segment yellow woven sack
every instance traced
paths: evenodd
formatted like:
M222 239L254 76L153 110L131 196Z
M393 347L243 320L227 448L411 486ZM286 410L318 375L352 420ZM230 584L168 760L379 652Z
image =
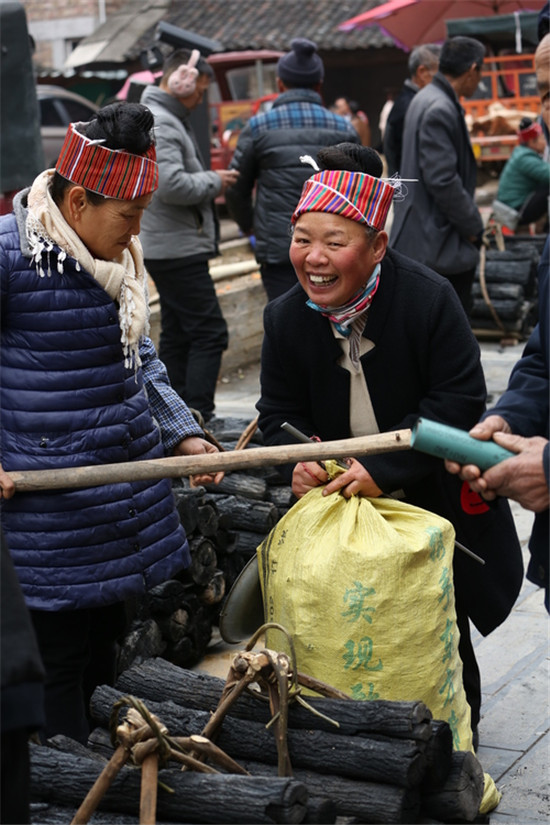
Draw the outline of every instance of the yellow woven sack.
M455 533L451 522L432 513L394 499L354 497L347 499L337 493L324 497L319 486L300 499L280 521L257 550L266 621L281 623L289 632L295 644L298 669L340 689L357 699L420 700L428 706L435 718L447 721L452 729L455 750L473 750L469 711L462 680L462 663L459 655L452 569ZM485 773L485 790L480 811L485 813L496 806L501 798L491 777ZM280 633L268 630L266 646L284 650Z

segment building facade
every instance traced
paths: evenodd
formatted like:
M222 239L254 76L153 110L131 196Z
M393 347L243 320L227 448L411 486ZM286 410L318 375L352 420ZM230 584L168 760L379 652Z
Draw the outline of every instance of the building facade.
M26 13L29 32L34 41L35 47L33 62L38 73L50 74L62 71L66 59L80 41L94 32L98 26L104 23L109 15L118 10L126 0L21 0Z

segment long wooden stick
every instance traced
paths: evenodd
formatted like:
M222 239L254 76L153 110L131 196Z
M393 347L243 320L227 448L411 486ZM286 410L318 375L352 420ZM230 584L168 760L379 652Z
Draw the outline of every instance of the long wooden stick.
M103 797L122 768L128 760L130 755L130 750L123 745L119 745L109 761L105 766L72 819L71 825L87 825L90 819L97 808Z
M9 473L18 492L41 490L68 489L98 486L105 484L179 477L223 471L242 470L307 461L314 461L371 455L410 449L410 428L386 433L334 441L316 442L254 448L247 450L219 452L194 456L174 457L140 461L66 468L62 469L27 471L13 471Z
M140 825L155 825L156 821L157 798L158 782L158 752L154 752L146 756L143 761L141 771L142 770L140 796Z

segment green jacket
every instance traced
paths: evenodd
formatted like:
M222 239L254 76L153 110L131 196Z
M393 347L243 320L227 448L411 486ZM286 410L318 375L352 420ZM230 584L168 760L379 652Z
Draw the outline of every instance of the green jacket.
M498 200L517 210L521 208L528 196L537 189L550 181L550 165L535 151L523 145L518 145L505 165L501 174L497 196Z

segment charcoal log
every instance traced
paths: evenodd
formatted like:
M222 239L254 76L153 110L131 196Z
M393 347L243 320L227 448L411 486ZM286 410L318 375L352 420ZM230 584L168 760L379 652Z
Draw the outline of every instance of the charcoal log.
M266 534L273 528L278 520L278 512L276 506L270 502L258 501L253 502L242 497L234 496L215 496L214 501L219 514L222 525L232 529L239 529ZM211 495L208 500L213 500Z
M195 584L204 587L208 584L217 566L217 558L214 544L207 538L200 536L189 540L189 545L191 556L191 563L186 572Z
M355 818L362 823L409 823L416 822L420 806L420 792L419 788L407 789L390 784L369 782L350 779L334 774L329 775L296 767L293 771L294 778L304 784L308 791L308 807L316 801L330 799L338 817ZM108 731L98 727L90 735L88 744L93 751L108 759L113 752ZM240 764L254 776L261 775L276 776L278 766L250 760L239 760ZM310 820L319 823L323 821L319 818Z
M158 818L166 821L198 823L219 823L222 815L224 823L299 823L303 821L307 812L307 791L304 785L291 778L267 777L251 777L229 774L198 774L170 768L159 771L159 790L157 804ZM33 801L54 802L63 806L79 806L101 772L101 766L92 758L77 757L45 747L33 745L31 749L31 792ZM100 810L138 815L139 809L141 772L134 768L123 767L100 803ZM163 786L171 788L173 792L167 792Z
M216 569L207 585L201 590L197 594L200 602L205 605L210 606L220 603L225 596L226 588L225 576L222 570Z
M339 723L338 728L299 705L293 703L289 709L289 726L293 728L317 729L344 735L367 734L379 734L394 737L426 741L432 736L431 713L422 702L407 702L339 700L313 697L308 697L307 702L317 710ZM200 710L215 711L223 690L224 680L206 673L184 670L162 659L145 661L132 667L119 676L116 686L118 690L140 696L147 700L161 702L168 698L179 705ZM236 717L265 724L269 721L270 715L267 705L246 692L230 707L230 714Z
M520 252L526 256L531 256L537 264L543 250L548 234L525 235L518 234L506 236L506 252Z
M268 467L251 469L249 472L261 478L264 478L269 486L269 489L276 486L287 486L287 483L277 466L272 466Z
M40 802L30 804L31 825L66 825L71 822L78 809L78 805L70 806L64 806ZM92 825L136 825L137 820L135 815L95 810L91 821ZM168 822L165 818L161 821L157 816L156 825L175 825L175 819Z
M193 667L201 658L206 648L202 649L198 649L194 639L190 636L184 636L181 640L166 645L165 656L172 662L183 668L188 667Z
M197 520L197 525L196 530L201 536L205 536L210 538L216 536L219 526L219 518L215 507L210 503L206 503L198 507Z
M168 616L157 617L157 622L164 639L169 642L176 643L183 639L184 637L189 635L190 630L190 626L192 619L184 608L179 608Z
M236 552L235 551L223 557L223 567L226 583L226 592L229 592L230 588L245 566L249 558L244 553Z
M235 548L235 539L233 531L219 526L216 535L212 539L217 551L225 554L233 552Z
M453 751L451 768L443 787L432 792L423 792L421 801L422 811L438 821L456 823L472 822L477 816L482 798L484 787L484 779L483 768L474 753L467 751Z
M117 663L117 671L121 673L128 669L136 660L157 660L157 657L164 655L166 648L166 643L159 627L154 619L150 618L143 621L137 621L133 623L131 629L125 637L119 649Z
M281 486L272 486L268 487L266 498L269 501L275 504L280 513L286 511L296 503L297 499L290 486L279 485Z
M166 646L162 657L182 668L191 668L204 656L212 635L212 612L210 607L202 604L197 594L188 590L181 608L188 614L188 623L186 627L186 635L177 641L166 640Z
M336 822L336 806L333 800L322 796L311 796L308 790L308 798L306 808L306 815L303 821L306 825L331 825Z
M195 531L198 521L198 510L199 504L204 496L204 488L200 492L200 488L185 488L181 487L175 488L173 486L173 490L176 502L176 507L182 524L188 536Z
M533 258L527 257L521 252L508 252L488 251L485 268L485 278L487 283L513 283L522 285L529 296L533 292L537 265Z
M444 784L451 770L453 749L452 731L448 723L442 720L431 720L431 727L432 734L426 743L426 749L427 767L425 776L421 787L427 791L439 788Z
M251 425L249 420L228 417L221 419L215 418L213 422L209 422L209 429L215 436L218 441L226 442L230 445L239 441L244 431ZM251 444L262 444L261 432L256 431L252 437Z
M177 579L170 579L150 589L145 597L145 603L150 615L155 617L160 616L168 616L180 607L185 595L186 591L185 585Z
M317 730L288 730L288 748L293 768L301 767L376 782L386 782L405 787L413 787L421 782L425 773L426 759L415 740L360 736L349 737ZM277 764L277 753L274 736L264 725L227 716L216 739L217 744L236 760L247 759ZM146 701L147 707L162 720L172 735L188 735L200 733L210 719L210 713L181 707L172 701L158 702ZM107 686L99 686L94 692L90 704L93 720L104 727L108 725L112 707L125 694Z
M243 472L233 472L225 475L221 482L217 485L210 485L209 489L211 493L216 494L236 495L249 499L258 500L262 500L266 498L267 488L267 482L263 479L251 475Z
M352 817L362 823L416 823L420 807L420 792L418 788L407 789L391 784L362 781L351 779L335 774L327 775L315 771L296 768L293 771L294 778L306 785L310 799L322 796L330 798L335 804L337 817ZM260 762L245 760L240 763L253 775L275 775L277 768Z
M494 310L502 321L513 321L521 317L524 305L524 301L520 298L515 300L496 299L491 301ZM478 298L473 300L471 315L473 319L481 318L488 319L493 317L489 305L482 299Z
M264 540L266 538L266 534L242 530L238 530L234 532L235 540L235 548L237 552L241 554L243 558L248 560L251 556L255 554L258 547Z
M103 730L102 733L104 737L104 745L103 749L92 749L88 746L63 734L58 734L52 737L47 740L47 746L53 749L78 757L90 758L94 759L104 766L114 753L114 749L110 740L110 735L107 730Z
M491 300L507 299L508 300L522 300L524 297L524 290L522 286L517 284L501 283L496 284L487 284L487 292ZM472 294L474 298L478 298L482 297L481 285L478 283L474 283L472 289Z
M96 726L90 732L87 743L87 748L91 754L95 754L107 760L109 760L113 754L114 750L111 740L109 729Z

